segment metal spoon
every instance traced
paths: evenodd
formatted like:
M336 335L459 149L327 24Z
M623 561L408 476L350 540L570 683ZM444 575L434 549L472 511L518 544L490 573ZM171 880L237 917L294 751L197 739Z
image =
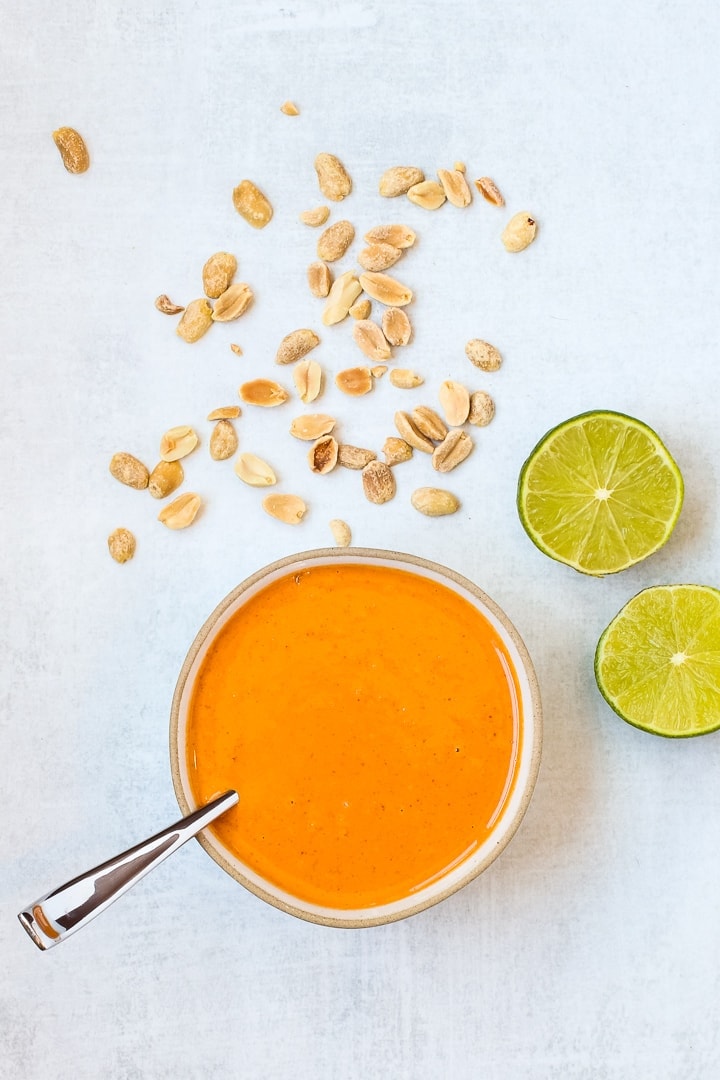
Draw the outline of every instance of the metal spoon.
M47 950L80 929L127 891L150 871L206 826L237 803L239 799L238 793L232 789L162 831L109 860L75 878L32 903L18 915L19 920L35 944L42 950Z

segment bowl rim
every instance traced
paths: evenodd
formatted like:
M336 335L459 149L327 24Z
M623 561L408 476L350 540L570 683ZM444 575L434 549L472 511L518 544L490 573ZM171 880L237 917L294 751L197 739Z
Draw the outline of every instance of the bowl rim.
M208 855L237 882L264 901L288 914L313 923L342 928L359 928L380 925L407 918L441 902L473 880L497 859L516 833L531 801L540 768L543 730L542 710L538 681L527 647L516 628L502 608L473 581L445 565L423 557L391 549L347 546L315 548L285 556L262 567L245 578L219 602L198 631L186 655L178 676L171 704L169 742L171 774L176 797L184 816L197 808L188 798L180 759L181 711L188 682L201 650L210 645L213 637L224 625L223 617L245 595L268 579L274 579L300 565L354 562L397 564L399 568L422 571L425 576L434 576L456 592L467 593L493 616L514 648L521 667L516 672L519 683L526 682L526 694L521 693L523 731L512 787L517 786L522 767L525 771L525 779L512 814L505 823L506 811L516 796L512 789L498 822L505 825L496 841L480 859L470 855L460 866L467 864L467 872L454 878L443 887L429 885L417 900L409 898L376 908L362 909L344 917L341 909L319 909L296 898L278 896L242 874L208 833L201 832L195 837ZM451 873L452 868L439 879L439 886Z

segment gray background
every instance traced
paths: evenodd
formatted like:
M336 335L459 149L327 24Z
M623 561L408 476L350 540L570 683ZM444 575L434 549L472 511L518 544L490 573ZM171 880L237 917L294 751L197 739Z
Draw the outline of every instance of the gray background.
M606 707L593 684L592 657L598 634L628 598L649 583L689 581L718 585L717 283L719 266L717 49L720 16L712 3L426 3L157 3L4 4L0 93L2 303L2 747L0 1076L10 1078L324 1078L708 1078L718 1076L718 855L720 736L672 744L629 728ZM169 704L178 669L197 628L229 588L270 559L331 542L327 522L338 515L352 523L356 543L397 548L443 561L474 579L503 605L522 633L538 668L546 713L545 760L524 826L498 863L459 895L408 922L362 932L341 932L298 922L245 893L192 843L84 932L45 956L34 950L14 919L21 905L171 820L176 813L166 751ZM331 374L360 358L345 328L324 331L318 357L332 377L321 409L337 413L345 440L380 447L398 406L435 401L439 382L450 376L494 393L498 416L449 483L464 503L456 518L427 522L408 505L413 487L434 481L425 458L397 468L398 496L384 508L366 504L354 473L312 477L287 428L296 404L268 413L246 409L238 425L242 447L265 455L312 509L297 531L266 518L254 493L207 455L208 410L232 402L242 379L278 373L272 359L281 335L298 326L321 326L303 277L317 238L296 216L320 202L312 162L322 149L340 155L354 178L354 193L332 216L353 220L359 234L380 221L401 220L418 230L418 245L397 268L415 291L415 341L398 361L425 374L426 386L404 393L383 381L363 400L340 398ZM575 413L599 406L630 412L659 430L685 473L686 502L677 530L660 554L614 579L590 580L544 558L526 538L515 513L515 484L522 461L545 429ZM123 448L154 464L160 433L177 422L197 425L204 444L187 463L187 486L204 494L206 509L191 530L171 534L156 522L157 504L111 480L106 462ZM184 302L199 294L202 262L220 247L234 251L258 299L245 319L187 347L152 302L163 291ZM376 180L393 163L418 164L429 173L458 159L498 180L509 205L427 211L379 199ZM230 191L245 176L261 184L276 208L271 226L255 233L233 212ZM93 165L84 177L66 174L50 137L61 123L76 126L88 139ZM522 255L506 255L498 236L510 213L525 208L541 223L537 243ZM464 358L463 345L473 335L493 341L506 357L500 373L482 377ZM137 558L123 567L109 560L104 539L120 523L138 534ZM279 113L286 97L299 103L297 119ZM369 643L376 655L397 645Z

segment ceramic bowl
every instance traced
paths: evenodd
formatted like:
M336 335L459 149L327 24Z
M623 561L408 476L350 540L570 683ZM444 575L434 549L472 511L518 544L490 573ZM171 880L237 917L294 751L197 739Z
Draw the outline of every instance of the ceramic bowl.
M471 603L495 629L511 659L517 676L518 698L514 721L517 729L514 783L489 836L467 858L410 896L381 906L350 910L325 907L298 899L263 878L229 852L209 828L197 837L204 849L229 875L257 896L286 912L312 922L341 927L364 927L394 921L414 914L450 896L484 871L503 851L518 828L531 799L540 763L542 735L541 705L537 681L528 652L518 632L498 605L472 582L444 566L413 555L377 549L353 548L328 548L309 551L281 559L251 575L222 600L197 634L184 662L175 691L171 712L170 753L173 784L183 815L195 809L186 760L186 723L195 680L207 651L228 620L260 590L282 576L324 564L360 563L402 569L441 583Z

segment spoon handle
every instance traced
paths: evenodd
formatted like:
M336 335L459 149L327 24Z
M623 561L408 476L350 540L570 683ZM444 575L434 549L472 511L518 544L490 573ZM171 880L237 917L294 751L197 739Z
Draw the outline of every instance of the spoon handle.
M42 950L49 949L85 925L127 891L151 870L212 821L237 803L240 796L231 789L164 830L48 893L19 913L18 918L33 941Z

